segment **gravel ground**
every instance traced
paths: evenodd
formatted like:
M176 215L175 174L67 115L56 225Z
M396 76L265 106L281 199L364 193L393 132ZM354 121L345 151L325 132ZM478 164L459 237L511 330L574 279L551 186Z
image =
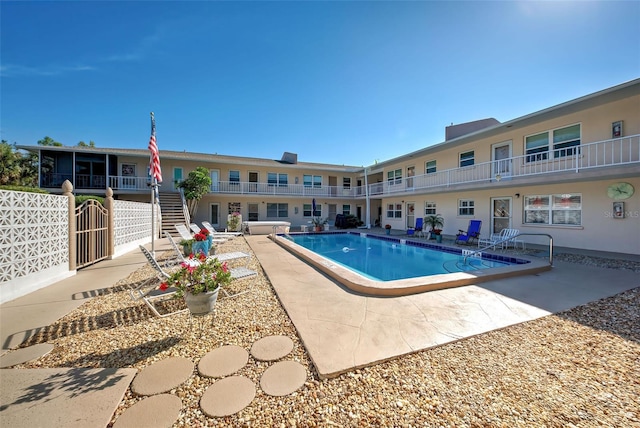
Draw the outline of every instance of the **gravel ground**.
M30 339L23 346L46 342L56 344L50 355L20 367L28 368L61 367L131 367L139 369L171 356L188 357L196 363L209 351L222 345L233 344L249 349L256 340L269 335L286 335L294 341L294 351L284 359L299 361L307 368L307 383L295 393L282 397L267 396L258 386L254 401L238 414L223 418L208 418L199 409L199 399L214 380L193 374L189 380L171 392L182 399L183 407L175 427L226 426L383 426L406 427L420 426L455 427L640 427L640 288L554 315L477 336L320 381L294 327L284 311L256 259L252 257L249 267L259 271L259 278L233 283L238 291L250 286L252 292L230 299L220 299L216 305L215 319L205 317L205 326L183 313L162 319L154 318L144 305L130 300L128 285L152 276L151 270L145 266ZM640 271L640 263L558 254L558 260ZM260 376L272 363L259 362L250 357L248 364L238 372L259 385ZM219 252L251 250L242 237L219 246ZM141 399L128 391L111 421ZM172 301L169 305L182 305L181 301Z

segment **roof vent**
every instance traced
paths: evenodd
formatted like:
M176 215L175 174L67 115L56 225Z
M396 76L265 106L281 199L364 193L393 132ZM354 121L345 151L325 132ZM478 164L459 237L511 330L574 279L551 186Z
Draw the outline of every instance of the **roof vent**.
M288 152L284 152L280 161L281 163L296 164L297 164L297 154Z

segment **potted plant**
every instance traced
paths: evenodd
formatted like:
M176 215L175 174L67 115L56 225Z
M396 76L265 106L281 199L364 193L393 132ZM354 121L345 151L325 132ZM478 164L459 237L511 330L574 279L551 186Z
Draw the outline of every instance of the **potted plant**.
M441 232L444 225L444 221L443 217L439 214L431 215L424 218L424 224L429 226L431 235L430 239L436 239L437 242L441 242L442 240Z
M202 253L206 256L208 255L213 243L213 239L210 233L207 229L201 229L199 233L196 233L193 238L195 240L192 244L192 252L197 254Z
M207 258L204 254L200 253L196 255L191 254L188 259L180 264L180 268L169 276L170 277L160 285L160 289L164 291L171 287L176 289L175 297L184 297L188 308L194 314L205 314L211 312L217 298L220 287L229 284L232 279L230 270L226 262L223 263L216 258Z
M386 224L385 227L385 231L387 235L390 235L391 228L392 228L390 224Z
M228 216L227 225L228 230L231 231L235 232L239 230L240 223L241 219L241 214L238 212L234 212Z
M193 242L195 242L195 239L190 239L186 240L182 239L179 244L182 246L184 255L188 256L193 252L192 247Z
M316 218L312 218L312 220L311 221L314 226L316 232L317 231L318 232L323 230L324 228L324 224L326 224L328 220L317 217Z

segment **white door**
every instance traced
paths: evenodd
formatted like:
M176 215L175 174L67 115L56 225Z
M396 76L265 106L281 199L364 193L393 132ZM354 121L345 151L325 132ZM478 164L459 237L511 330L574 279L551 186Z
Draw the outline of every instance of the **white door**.
M491 205L492 209L491 218L491 233L496 234L500 233L504 228L511 228L512 210L512 200L509 196L504 198L491 198Z
M512 143L510 141L492 145L492 176L498 180L511 177L512 173Z
M212 184L211 185L211 191L216 193L219 189L219 181L220 171L217 169L213 169L211 170L210 171L210 176Z
M415 203L409 201L406 205L406 213L407 211L406 220L406 225L407 229L410 228L415 227Z

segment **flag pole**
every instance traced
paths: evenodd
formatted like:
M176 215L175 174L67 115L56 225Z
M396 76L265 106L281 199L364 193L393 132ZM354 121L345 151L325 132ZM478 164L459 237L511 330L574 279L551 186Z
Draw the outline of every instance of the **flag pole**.
M152 210L151 215L151 254L155 259L155 192L157 185L157 180L153 171L153 154L151 154L150 160L151 183L151 206ZM151 133L153 138L155 131L155 124L154 113L150 111L151 123Z

